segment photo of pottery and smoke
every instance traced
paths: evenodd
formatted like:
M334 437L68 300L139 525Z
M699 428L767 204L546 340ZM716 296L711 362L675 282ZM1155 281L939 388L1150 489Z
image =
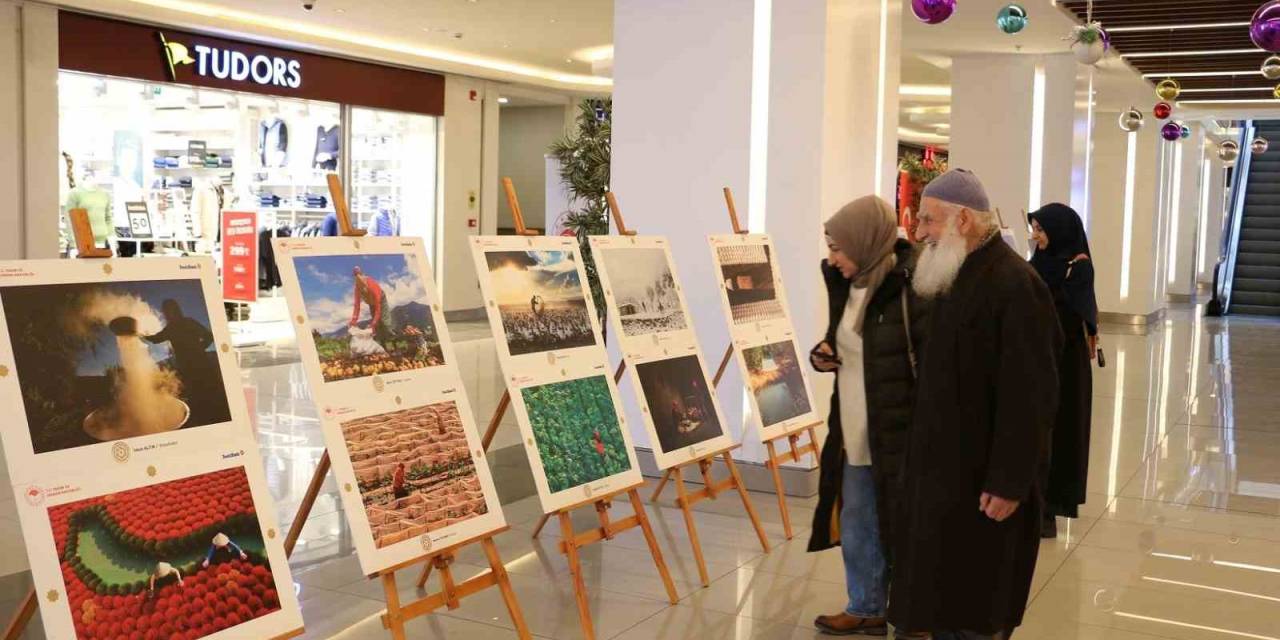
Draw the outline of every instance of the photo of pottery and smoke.
M376 546L381 548L488 513L488 508L455 401L447 401L344 422L341 427Z
M594 345L595 341L588 307L579 278L573 251L494 251L485 254L492 292L498 306L509 351L512 356L554 350L561 350Z
M244 624L280 609L280 602L244 468L233 468L73 502L48 509L76 637L83 640L127 638L200 638ZM241 637L255 636L247 628Z
M0 288L34 452L38 454L93 444L230 421L230 412L200 280L172 280L18 286Z
M733 245L716 247L717 258L728 299L734 324L741 324L783 318L784 314L782 303L776 296L774 276L769 245Z
M706 381L702 366L697 356L687 355L660 361L638 364L636 368L651 419L658 437L661 451L669 452L720 436L723 432Z
M608 248L597 251L596 255L601 256L605 264L608 280L625 336L637 336L685 329L687 325L673 275L668 264L666 252L659 248Z
M552 494L630 470L631 464L608 384L603 375L525 388L521 391L546 479Z
M810 412L811 408L801 368L793 343L788 340L744 349L743 354L748 370L748 383L760 412L763 426L767 427Z
M348 255L295 257L294 263L324 381L328 382L437 366L445 362L423 279L409 257L402 254L384 255Z

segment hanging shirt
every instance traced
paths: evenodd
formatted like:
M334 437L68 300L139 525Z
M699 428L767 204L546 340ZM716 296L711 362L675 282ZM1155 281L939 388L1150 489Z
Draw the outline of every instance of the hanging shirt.
M868 289L851 287L849 298L836 331L836 351L841 361L837 376L839 399L840 421L848 466L869 466L871 462L868 434L866 390L863 372L863 337L854 331L857 317L865 312Z

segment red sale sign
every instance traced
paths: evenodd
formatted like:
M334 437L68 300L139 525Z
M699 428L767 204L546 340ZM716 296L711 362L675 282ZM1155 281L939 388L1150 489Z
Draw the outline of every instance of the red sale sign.
M257 300L258 254L256 212L224 211L222 215L222 273L223 295L225 301L252 302Z

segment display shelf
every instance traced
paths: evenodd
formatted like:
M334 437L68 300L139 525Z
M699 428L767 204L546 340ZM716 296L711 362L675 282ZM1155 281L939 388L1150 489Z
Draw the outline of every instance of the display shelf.
M261 212L271 213L286 212L299 212L322 213L326 214L335 212L334 208L331 207L325 208L292 207L258 207L257 210Z

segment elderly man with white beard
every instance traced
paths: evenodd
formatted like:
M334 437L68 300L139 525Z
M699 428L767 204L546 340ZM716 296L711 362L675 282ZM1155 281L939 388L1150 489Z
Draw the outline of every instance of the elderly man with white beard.
M926 244L911 285L923 296L934 299L930 339L920 360L917 398L904 472L902 508L897 521L888 617L899 637L944 640L1006 639L1022 621L1039 548L1041 494L1058 391L1056 362L1063 340L1051 294L1030 265L1003 242L982 185L972 173L955 168L936 178L923 192L917 236Z

